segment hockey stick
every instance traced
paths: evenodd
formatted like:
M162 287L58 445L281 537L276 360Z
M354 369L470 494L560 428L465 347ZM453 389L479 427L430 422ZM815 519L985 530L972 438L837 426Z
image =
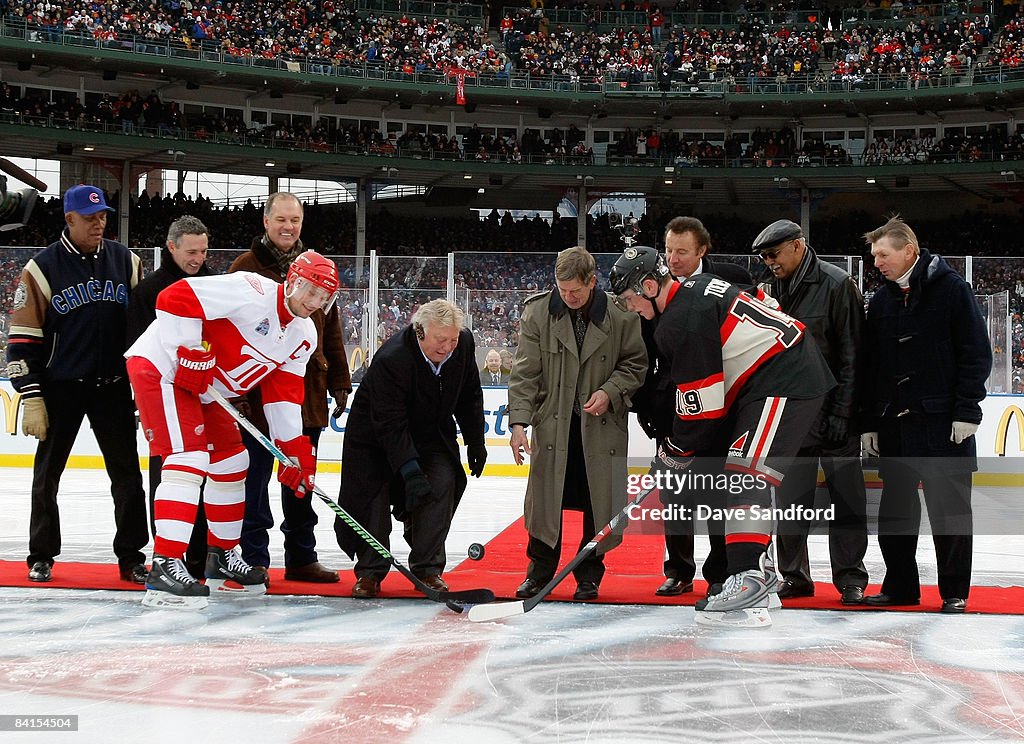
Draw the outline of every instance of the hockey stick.
M444 602L451 609L460 613L464 610L461 604L480 604L493 601L495 597L490 589L475 589L460 591L443 591L434 589L428 586L407 568L395 559L391 553L342 507L314 484L313 489L314 493L348 526L376 552L394 566L407 578L429 599L436 602ZM279 464L290 466L295 465L275 444L233 406L211 385L207 390L207 394L226 411L251 435L276 458Z
M629 510L644 501L656 488L642 490L600 530L582 550L534 596L521 601L490 604L472 607L468 614L470 620L476 622L491 621L529 612L547 596L581 563L596 550L599 544L621 524L627 517Z

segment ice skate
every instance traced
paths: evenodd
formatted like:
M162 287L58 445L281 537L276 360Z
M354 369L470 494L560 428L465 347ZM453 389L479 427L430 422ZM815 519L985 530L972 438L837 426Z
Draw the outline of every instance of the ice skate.
M769 594L768 609L780 609L783 605L781 600L778 596L778 589L779 581L777 572L775 566L773 541L769 541L766 550L762 560L762 565L765 575L766 584Z
M203 609L208 605L209 588L192 577L181 559L155 555L146 582L146 593L142 601L143 606L154 608Z
M266 573L248 564L241 556L237 546L233 549L225 551L223 548L209 547L205 572L207 586L214 591L260 595L267 592Z
M708 598L703 610L695 613L697 624L749 628L770 626L772 621L768 611L770 594L764 572L760 569L751 569L731 576L727 579L721 592Z

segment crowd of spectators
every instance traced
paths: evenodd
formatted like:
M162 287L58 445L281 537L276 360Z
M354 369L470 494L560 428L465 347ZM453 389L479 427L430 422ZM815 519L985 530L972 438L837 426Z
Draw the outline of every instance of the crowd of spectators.
M396 73L440 82L454 75L507 77L513 72L542 76L559 75L572 82L650 88L710 81L741 82L755 89L770 85L796 92L816 75L855 86L874 76L916 87L944 74L956 75L970 67L993 36L989 16L960 16L948 20L912 19L904 25L857 24L833 33L820 18L794 12L788 3L738 5L738 26L678 26L667 29L664 12L648 3L628 3L645 21L639 25L606 27L599 24L601 7L583 5L589 21L586 25L549 24L542 2L503 19L493 39L479 21L359 12L351 2L279 0L200 2L126 0L120 4L7 0L5 15L35 24L38 41L56 40L65 33L89 36L115 48L134 47L144 52L160 49L158 45L172 40L189 48L218 50L228 60L306 61L305 71L315 74L383 64ZM1012 42L1005 55L1013 59Z

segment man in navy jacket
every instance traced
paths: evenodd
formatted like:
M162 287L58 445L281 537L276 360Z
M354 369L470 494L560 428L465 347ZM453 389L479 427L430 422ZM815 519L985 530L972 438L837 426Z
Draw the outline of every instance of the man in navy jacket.
M879 511L879 543L886 567L881 593L864 598L866 604L877 606L918 605L921 599L916 554L921 511L916 485L921 481L934 540L942 613L964 613L970 588L973 537L971 498L971 473L977 469L975 434L982 419L981 402L986 393L985 382L991 372L992 356L987 330L971 287L939 256L921 248L912 229L897 216L864 236L876 265L887 282L870 300L862 350L864 431L863 442L867 455L882 456L878 474L884 480Z

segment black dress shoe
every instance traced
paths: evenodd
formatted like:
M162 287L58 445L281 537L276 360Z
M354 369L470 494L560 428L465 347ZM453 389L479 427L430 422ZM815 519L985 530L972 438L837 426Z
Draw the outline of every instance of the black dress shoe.
M843 588L840 601L842 605L860 605L864 600L864 588L859 586L849 585Z
M684 581L677 578L669 577L664 582L654 593L658 596L675 596L693 591L693 583Z
M966 609L967 600L960 598L946 598L948 599L943 599L940 611L941 613L952 614L960 614L965 613Z
M524 599L532 598L540 592L546 582L542 583L532 578L527 578L517 589L515 595L517 598Z
M895 597L884 593L875 594L864 597L862 604L881 607L888 606L916 606L920 604L920 599Z
M590 581L578 581L577 588L573 596L574 601L586 601L598 598L598 583Z
M144 564L136 564L131 566L121 566L119 572L121 580L136 584L145 584L148 576L148 571Z
M44 560L34 562L28 574L28 580L35 582L48 582L52 580L52 575L51 564Z
M794 583L789 580L783 580L779 582L777 595L781 599L788 599L804 597L810 597L814 596L814 586L799 585Z

